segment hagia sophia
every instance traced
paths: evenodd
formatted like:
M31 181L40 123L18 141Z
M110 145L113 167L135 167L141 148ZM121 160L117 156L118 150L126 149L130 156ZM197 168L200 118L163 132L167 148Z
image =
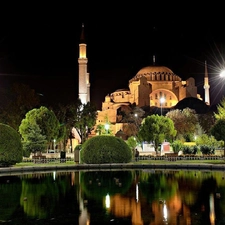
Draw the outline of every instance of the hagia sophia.
M207 69L207 63L205 62L204 90L205 92L204 100L197 92L197 87L195 83L195 79L191 77L186 80L183 80L169 68L165 66L160 66L156 65L154 55L152 65L147 65L146 67L142 68L135 74L133 78L128 81L128 88L116 90L112 93L106 96L102 104L102 108L98 112L96 123L96 126L100 124L104 125L108 121L110 124L110 128L114 134L123 129L123 123L117 123L117 112L120 107L133 104L139 107L155 107L167 109L173 108L179 102L184 99L189 97L198 99L202 101L207 105L210 105L209 87L210 88ZM86 50L87 46L85 42L84 33L84 25L82 25L82 29L79 47L79 56L78 60L79 72L79 97L82 103L85 104L90 101L90 89L89 74L87 69L88 63L88 59L86 55Z

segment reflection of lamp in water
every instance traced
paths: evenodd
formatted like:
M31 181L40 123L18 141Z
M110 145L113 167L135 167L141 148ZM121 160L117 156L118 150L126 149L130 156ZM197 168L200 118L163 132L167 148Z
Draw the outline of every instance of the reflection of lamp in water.
M209 214L210 220L211 225L214 225L215 223L215 218L214 203L214 195L212 194L210 194L209 199L209 204L210 210Z
M136 185L136 202L140 201L139 200L139 191L138 182Z
M110 197L108 193L106 196L105 205L106 203L106 208L110 208Z
M165 220L167 220L167 216L168 214L166 204L164 202L163 207L163 216Z

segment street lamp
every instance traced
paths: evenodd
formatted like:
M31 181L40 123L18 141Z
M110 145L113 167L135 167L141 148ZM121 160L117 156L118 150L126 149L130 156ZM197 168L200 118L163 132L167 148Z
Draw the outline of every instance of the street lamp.
M160 99L161 112L161 117L162 115L162 105L165 101L165 99L166 98L162 97Z
M105 127L106 132L108 135L109 126L108 122L107 124L106 122Z

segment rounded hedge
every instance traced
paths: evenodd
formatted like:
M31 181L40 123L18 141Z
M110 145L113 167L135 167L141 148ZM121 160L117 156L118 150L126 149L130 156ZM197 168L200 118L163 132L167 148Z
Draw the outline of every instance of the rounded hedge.
M22 143L19 135L16 131L16 130L9 126L4 124L0 124L0 166L4 166L13 165L17 163L22 161L22 151L23 153Z
M96 136L89 139L82 145L82 149L80 153L81 163L93 164L116 163L127 163L131 161L132 157L132 151L123 139L114 136L102 135L100 136Z

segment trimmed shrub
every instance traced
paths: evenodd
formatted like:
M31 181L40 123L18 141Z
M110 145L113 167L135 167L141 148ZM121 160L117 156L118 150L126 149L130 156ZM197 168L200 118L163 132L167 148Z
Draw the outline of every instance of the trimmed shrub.
M198 152L198 147L196 145L192 145L188 146L189 145L184 145L183 148L182 152L183 150L183 154L193 154L191 155L195 154L194 155Z
M100 136L96 136L89 139L82 145L82 149L80 153L82 163L93 164L115 163L127 163L131 161L132 157L132 151L123 139L113 136L106 135L102 135Z
M215 154L215 148L211 146L203 145L200 146L200 151L201 151L203 155L208 155Z
M6 166L13 165L17 163L22 161L22 154L23 152L21 140L19 134L13 128L9 126L4 124L0 124L0 166Z

